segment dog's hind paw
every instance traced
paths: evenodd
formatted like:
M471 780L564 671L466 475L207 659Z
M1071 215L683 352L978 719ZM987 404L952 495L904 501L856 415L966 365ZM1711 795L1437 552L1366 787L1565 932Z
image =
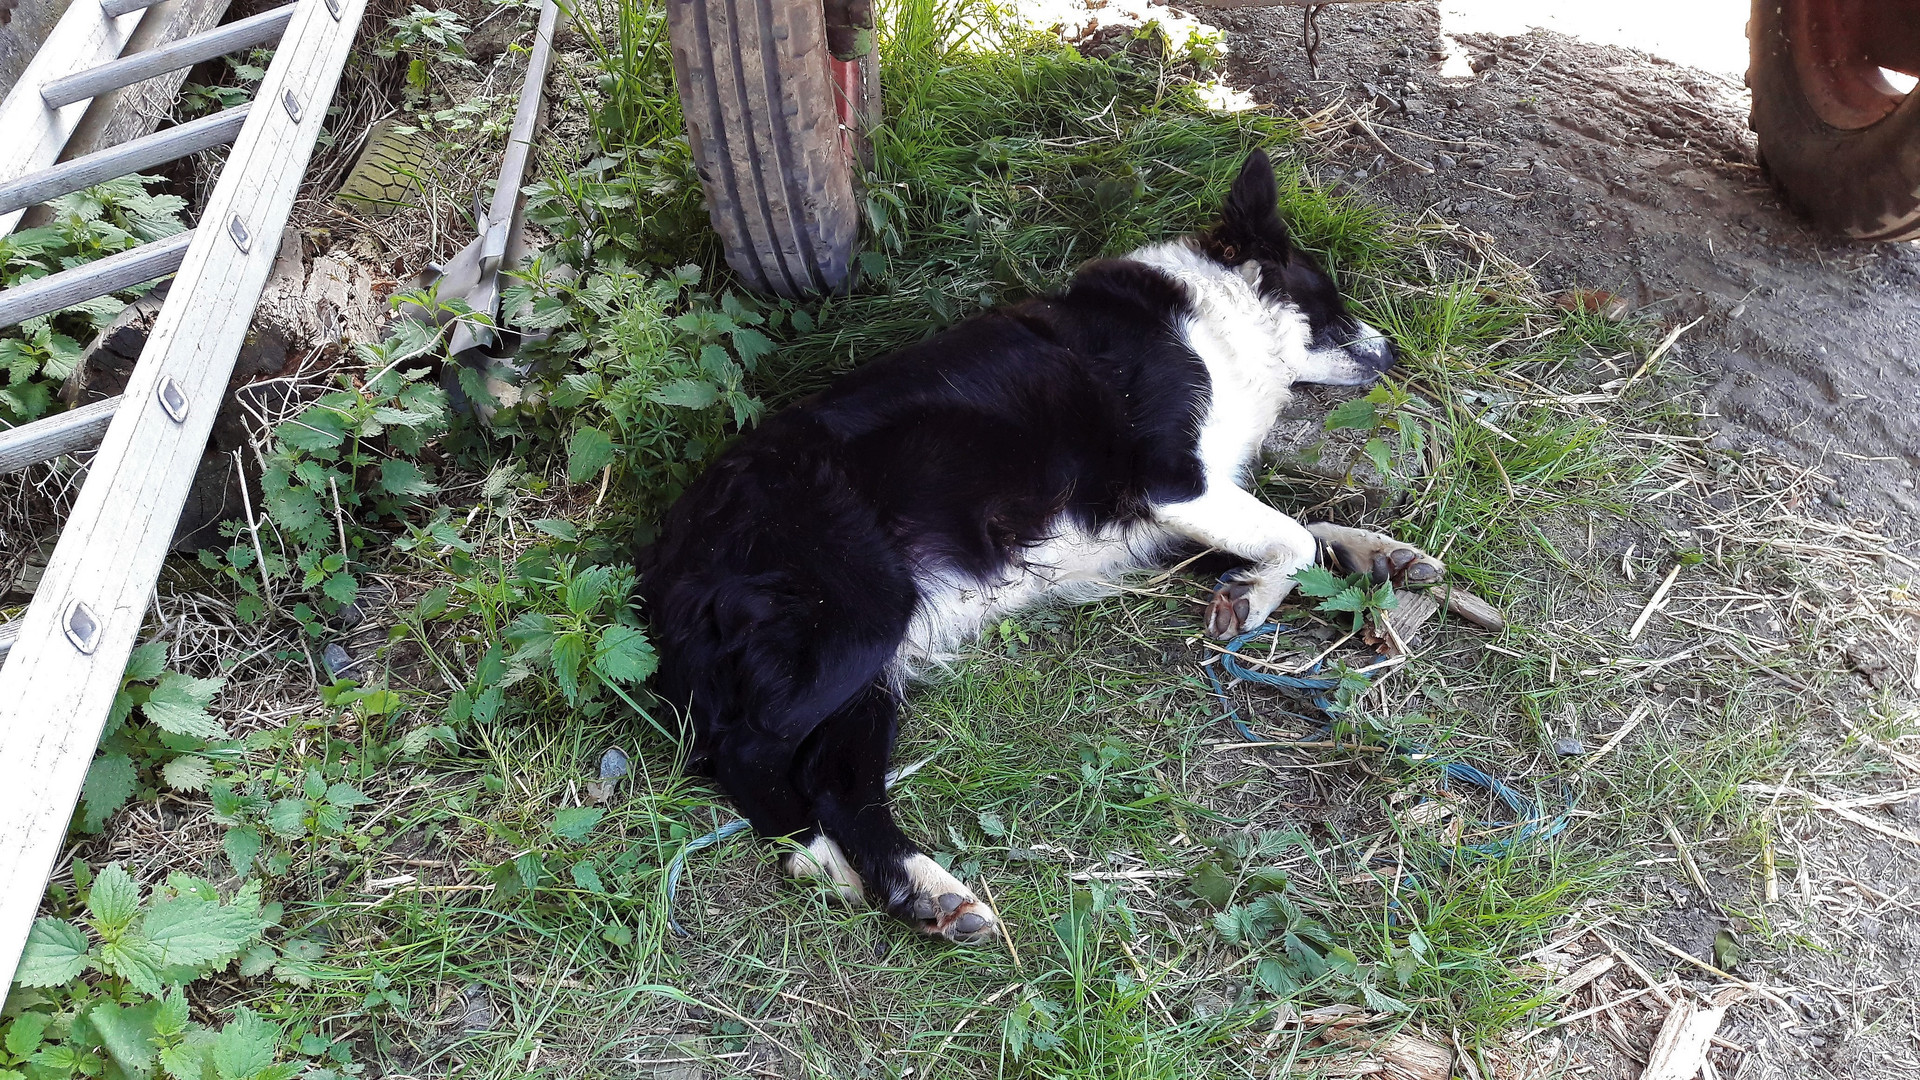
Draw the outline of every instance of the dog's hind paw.
M1415 546L1401 542L1383 533L1325 522L1309 524L1308 529L1320 543L1333 567L1347 574L1366 574L1377 584L1390 581L1397 587L1430 585L1439 582L1446 572L1444 563Z
M916 924L922 932L960 944L977 945L989 942L1000 934L1000 922L991 908L973 895L967 887L925 855L917 854L906 860L905 868L915 891L903 914Z

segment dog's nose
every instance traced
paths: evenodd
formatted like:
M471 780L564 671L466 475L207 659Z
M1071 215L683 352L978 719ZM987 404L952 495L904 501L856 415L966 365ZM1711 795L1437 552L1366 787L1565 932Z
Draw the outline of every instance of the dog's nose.
M1353 339L1346 347L1348 354L1358 363L1375 375L1381 374L1392 368L1398 362L1398 351L1391 338L1376 328L1361 322Z

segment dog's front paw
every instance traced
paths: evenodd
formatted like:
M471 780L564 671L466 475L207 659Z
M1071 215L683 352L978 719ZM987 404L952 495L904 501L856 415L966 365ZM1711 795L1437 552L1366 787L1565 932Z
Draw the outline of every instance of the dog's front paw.
M1210 598L1206 613L1205 631L1210 636L1225 641L1264 623L1293 587L1292 573L1274 566L1236 570L1225 575Z
M1307 526L1336 569L1348 574L1366 574L1377 584L1391 582L1397 587L1430 585L1439 582L1445 574L1445 564L1415 546L1401 542L1386 534L1364 529L1321 522Z
M960 944L977 945L989 942L1000 933L1000 922L991 908L979 899L960 881L925 855L917 854L908 859L904 867L913 891L901 914L917 925L922 932Z

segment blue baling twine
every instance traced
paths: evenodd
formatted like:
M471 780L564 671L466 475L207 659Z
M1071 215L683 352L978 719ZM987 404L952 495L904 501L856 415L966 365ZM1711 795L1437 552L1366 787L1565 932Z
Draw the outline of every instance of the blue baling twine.
M1485 789L1499 797L1515 814L1514 822L1480 822L1484 828L1515 829L1514 834L1504 839L1463 847L1458 850L1494 860L1508 854L1515 846L1536 839L1548 839L1565 830L1574 804L1570 794L1564 810L1551 817L1532 799L1489 774L1465 762L1444 760L1424 746L1400 741L1389 742L1387 752L1409 762L1438 765L1446 779ZM1250 669L1240 662L1239 653L1250 641L1264 636L1288 633L1294 628L1269 621L1230 640L1215 664L1204 665L1215 695L1235 731L1249 743L1284 743L1258 734L1242 720L1238 708L1231 702L1219 672L1223 668L1230 677L1259 685L1312 694L1312 705L1332 720L1342 710L1325 696L1339 684L1339 679L1317 675L1319 664L1300 677ZM1331 724L1326 724L1300 742L1322 741L1331 731ZM1312 723L1298 713L1284 714Z
M675 935L683 938L691 936L677 921L674 915L677 884L687 858L690 854L720 842L747 829L750 824L744 819L735 819L687 843L668 864L666 875L666 903L669 927Z

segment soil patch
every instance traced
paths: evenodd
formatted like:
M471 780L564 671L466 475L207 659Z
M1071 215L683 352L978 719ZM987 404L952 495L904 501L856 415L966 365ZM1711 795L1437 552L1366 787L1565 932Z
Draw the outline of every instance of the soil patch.
M1606 290L1627 300L1633 312L1677 325L1701 318L1670 354L1705 378L1704 419L1718 446L1765 449L1815 466L1833 483L1822 496L1835 517L1882 524L1910 541L1920 536L1920 415L1912 407L1920 375L1920 244L1859 245L1816 234L1783 206L1763 175L1747 125L1748 96L1738 81L1614 46L1593 45L1555 33L1447 38L1431 4L1325 8L1318 17L1321 39L1312 68L1302 45L1302 13L1294 9L1218 13L1207 19L1229 32L1229 80L1261 102L1304 116L1341 104L1370 119L1346 125L1322 178L1415 215L1453 222L1493 238L1504 253L1529 267L1545 288Z

